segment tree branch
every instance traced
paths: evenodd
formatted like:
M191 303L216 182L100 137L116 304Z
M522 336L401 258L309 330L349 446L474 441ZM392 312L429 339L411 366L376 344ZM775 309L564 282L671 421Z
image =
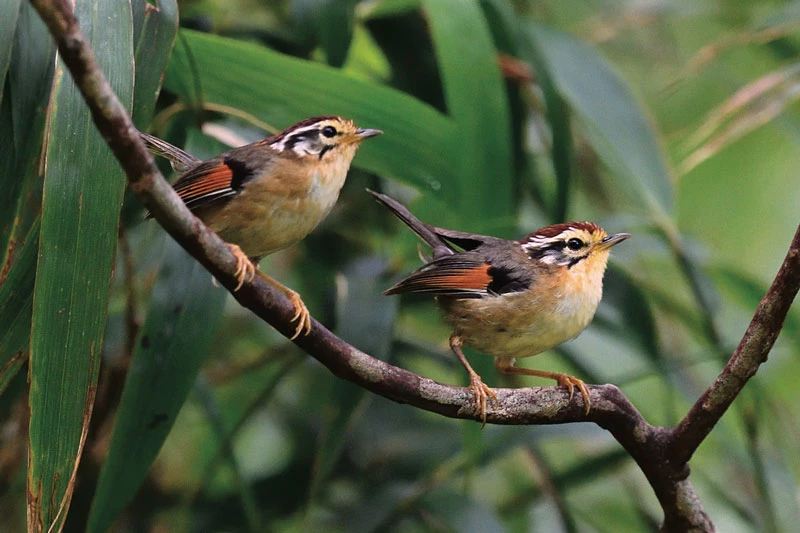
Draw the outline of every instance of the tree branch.
M688 462L698 447L707 436L762 363L767 361L768 355L779 334L792 303L800 288L800 225L795 234L785 258L772 284L760 303L740 343L721 373L691 408L672 434L669 458L674 465Z
M587 417L579 400L570 402L565 390L556 387L513 389L494 389L499 401L487 412L487 422L498 424L551 424L591 421L608 430L636 461L651 485L664 511L663 531L714 531L713 526L688 479L688 459L766 356L773 343L800 282L800 229L784 265L756 314L745 337L723 373L695 406L676 430L654 427L647 422L615 385L590 386L592 409ZM131 121L100 70L66 0L31 0L57 42L59 52L86 100L96 124L125 171L133 190L161 225L193 256L230 290L238 301L286 336L293 334L293 306L278 292L258 278L235 292L235 259L223 241L192 214L159 173ZM335 374L386 398L453 418L480 420L480 414L473 408L471 389L444 385L373 358L342 341L313 319L311 333L296 340L296 344Z

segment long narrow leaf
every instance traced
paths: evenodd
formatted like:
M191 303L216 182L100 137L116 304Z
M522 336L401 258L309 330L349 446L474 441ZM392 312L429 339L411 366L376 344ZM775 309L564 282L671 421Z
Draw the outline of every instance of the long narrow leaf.
M5 80L11 56L12 49L14 45L14 41L13 37L20 8L20 4L21 0L7 0L0 5L0 102L4 96Z
M5 280L0 285L0 396L27 359L31 324L32 302L32 295L36 269L36 254L38 246L39 225L37 221L31 228L28 235L24 240L14 264Z
M454 122L431 107L401 92L369 82L351 78L340 71L326 66L286 56L252 44L183 30L183 43L176 46L165 80L165 88L177 94L189 103L214 103L238 109L278 126L287 126L298 119L321 114L339 114L355 120L362 126L382 129L385 135L364 144L354 162L356 166L424 188L441 188L443 192L452 190L460 179L455 163L465 154ZM202 94L194 94L198 84Z
M95 128L85 103L64 66L60 65L55 78L50 111L39 254L33 304L30 365L30 433L28 479L28 528L33 531L60 531L74 490L75 475L90 419L100 360L109 287L115 251L119 211L125 182L116 160ZM76 15L123 105L131 106L133 81L130 66L133 56L130 5L126 0L76 2Z
M513 193L510 121L505 86L501 76L496 53L486 21L478 3L471 0L425 0L423 4L430 26L443 83L448 113L458 125L459 158L451 162L463 177L454 186L461 186L456 197L460 211L478 222L506 216L512 211ZM508 219L506 227L513 227L512 221Z
M28 2L21 6L13 44L7 80L8 93L4 95L0 108L0 188L3 192L0 197L0 283L10 267L14 257L14 251L40 211L41 179L39 172L39 162L46 116L46 107L41 104L48 100L52 84L55 48L44 25Z
M546 68L560 94L580 118L600 156L609 167L616 180L617 190L626 192L648 212L659 216L670 212L673 196L672 180L662 150L650 120L627 84L594 49L563 32L530 23L524 33L541 60L529 59L541 67Z
M353 345L381 359L388 358L391 341L391 332L397 311L397 299L386 301L379 288L386 284L384 280L388 265L385 260L369 257L350 265L337 279L337 334ZM360 418L370 395L363 389L343 380L337 380L332 383L327 410L324 414L325 422L317 451L309 495L312 505L320 495L321 490L340 457L350 431Z
M168 241L168 254L154 287L146 321L139 335L122 395L107 459L103 466L91 511L87 532L106 532L120 511L131 501L168 434L195 381L222 312L226 291L211 284L211 278L204 268L173 242Z
M177 35L178 11L175 0L159 0L152 5L146 0L134 0L132 4L133 10L135 52L135 84L133 113L132 117L136 126L143 130L152 118L156 99L161 88L161 82Z
M47 30L26 1L21 7L14 36L6 83L8 90L0 103L0 145L4 154L0 159L0 189L4 191L0 198L0 309L0 394L27 359L29 353L32 304L39 227L38 220L41 204L41 181L39 161L45 125L46 110L40 101L47 101L52 82L55 48L48 36Z

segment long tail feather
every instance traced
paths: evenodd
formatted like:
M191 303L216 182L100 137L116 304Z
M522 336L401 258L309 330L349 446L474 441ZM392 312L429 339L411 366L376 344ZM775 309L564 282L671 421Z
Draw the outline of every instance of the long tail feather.
M428 245L432 248L434 258L444 257L455 253L447 244L445 240L436 233L435 228L423 222L414 216L406 207L387 195L383 194L367 189L367 191L375 197L377 201L385 206L390 210Z
M170 161L172 168L177 172L184 172L195 166L201 162L201 160L179 148L161 139L139 131L140 137L150 152L155 155L163 157Z

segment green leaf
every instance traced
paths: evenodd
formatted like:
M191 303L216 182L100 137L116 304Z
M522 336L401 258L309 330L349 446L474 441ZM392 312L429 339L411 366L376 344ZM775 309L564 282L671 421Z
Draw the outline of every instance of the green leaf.
M352 78L334 68L286 56L252 44L190 31L182 30L183 38L173 53L164 83L165 87L186 101L198 105L202 102L224 105L246 112L281 128L306 117L327 114L337 114L354 119L360 126L382 129L385 134L364 144L354 162L355 166L426 189L441 188L443 193L449 194L461 178L453 165L463 154L463 148L457 142L458 133L454 122L431 107L404 93L369 82ZM195 94L194 86L200 86L201 94Z
M173 0L157 0L154 5L145 0L134 0L132 4L133 12L135 50L135 79L133 121L139 129L144 129L152 118L157 97L161 88L161 82L177 35L178 19L177 3Z
M450 162L462 177L457 183L447 184L458 188L456 195L458 210L478 222L508 216L513 210L513 180L509 113L505 87L498 65L497 56L486 21L478 4L471 0L425 0L423 5L430 27L440 71L449 115L458 125L458 141L460 145L460 156ZM507 220L505 226L512 227L511 221Z
M314 27L319 43L325 51L326 59L328 64L335 67L341 67L345 61L353 38L354 22L355 15L354 11L356 0L294 0L293 5L293 14L301 16L300 24L308 24Z
M366 20L403 15L420 8L421 0L376 0L369 2L362 2L357 5L357 15L360 20Z
M626 192L647 211L660 216L669 212L672 206L673 192L671 176L651 121L626 82L594 48L563 32L530 23L524 33L536 55L528 54L528 60L547 71L559 93L582 122L598 154L608 166L615 181L615 190Z
M119 513L133 498L174 423L177 415L193 386L222 313L227 292L221 288L213 286L208 272L176 244L169 239L165 260L153 290L146 321L139 335L122 395L107 458L102 468L89 519L88 532L103 532L109 529Z
M726 289L731 295L744 309L755 310L768 290L768 285L764 284L753 277L725 264L711 269L709 273L720 286L720 291ZM783 336L794 343L800 343L800 314L796 312L790 312L787 316L783 326Z
M156 98L160 89L160 84L177 31L177 6L172 0L162 0L156 5L152 5L143 0L139 0L132 3L135 43L135 63L134 120L141 128L151 119ZM90 529L97 521L104 525L99 530L106 530L129 500L143 478L172 423L168 423L160 433L143 433L152 439L144 457L138 458L141 462L130 461L126 451L115 444L120 424L140 425L150 413L137 411L136 402L136 387L149 387L148 373L136 375L129 374L121 401L114 435L107 459L103 466L100 480L102 484L107 471L113 471L115 464L121 460L135 472L124 477L132 484L129 491L118 491L114 482L114 489L100 484L90 513ZM171 401L177 404L176 411L185 400L186 394L165 385L161 393L168 395L175 393ZM185 327L171 322L173 316L167 316L165 326L174 327L173 335L192 335L193 331L185 332ZM159 309L152 318L148 315L148 324L163 317L164 309ZM177 261L179 266L188 263L182 255ZM188 289L183 285L178 283L172 290ZM199 268L194 261L186 269ZM174 268L175 264L167 264L164 268ZM195 375L190 375L185 377L193 381ZM171 294L179 300L183 295ZM153 333L146 326L143 331ZM187 354L169 354L176 357ZM138 361L134 353L133 364ZM205 352L200 349L197 353L201 355ZM154 291L161 289L157 284Z
M35 277L38 246L39 225L38 220L30 229L28 235L23 241L17 256L5 279L0 284L0 395L2 393L27 359L28 355L32 307L32 297Z
M0 4L0 100L1 102L4 94L6 76L8 69L14 44L14 36L17 19L20 9L21 0L8 0Z
M388 262L374 257L367 257L349 266L338 279L336 308L337 334L353 346L380 359L386 360L389 355L393 328L398 306L398 299L386 299L380 291L386 284ZM333 381L325 415L325 423L318 445L309 497L312 503L320 496L321 488L332 472L342 452L346 439L352 428L361 418L366 403L371 396L369 392L346 381L337 379Z
M36 268L42 181L39 172L39 160L45 124L46 108L39 103L47 100L52 83L55 49L45 27L27 1L21 6L11 54L6 85L9 90L0 103L0 144L3 154L0 158L0 187L4 192L0 199L0 308L0 394L21 367L29 354L33 285Z
M0 159L0 189L4 190L0 198L0 266L0 284L14 257L14 251L40 212L41 198L41 180L39 162L45 127L46 109L41 103L49 98L53 77L55 48L44 25L28 2L21 6L7 80L8 92L0 103L0 144L2 152Z
M91 416L101 353L109 288L115 252L118 217L125 181L118 164L93 124L90 114L66 67L61 64L54 82L47 133L48 137L38 263L34 293L30 362L30 438L28 472L28 507L29 525L33 531L60 531L74 490L74 478ZM78 1L74 12L122 104L129 108L132 101L132 28L129 3L125 0Z
M650 360L661 369L667 367L661 352L656 325L656 321L649 303L643 291L625 271L611 267L606 273L603 291L604 295L603 308L608 309L613 309L613 320L606 321L605 325L611 329L619 338L633 341Z
M556 181L556 193L551 212L550 219L554 224L569 219L568 212L571 185L573 176L573 161L574 157L573 140L574 135L572 126L570 109L558 89L552 74L545 60L540 56L537 48L531 45L530 40L525 38L521 25L517 23L514 27L514 34L522 37L518 39L518 48L520 56L528 58L532 63L537 74L536 81L543 94L546 111L547 122L550 128L552 137L551 159ZM512 21L506 16L507 24L511 24L518 19ZM500 0L496 0L493 4L504 4Z

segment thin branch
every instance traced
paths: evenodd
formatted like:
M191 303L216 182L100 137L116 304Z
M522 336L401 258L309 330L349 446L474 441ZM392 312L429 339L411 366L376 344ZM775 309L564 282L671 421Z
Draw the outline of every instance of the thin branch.
M739 345L721 373L697 401L673 432L669 454L673 464L687 463L694 453L762 363L766 362L769 353L779 334L792 303L800 288L800 229L799 225L779 271L768 291L761 301Z

